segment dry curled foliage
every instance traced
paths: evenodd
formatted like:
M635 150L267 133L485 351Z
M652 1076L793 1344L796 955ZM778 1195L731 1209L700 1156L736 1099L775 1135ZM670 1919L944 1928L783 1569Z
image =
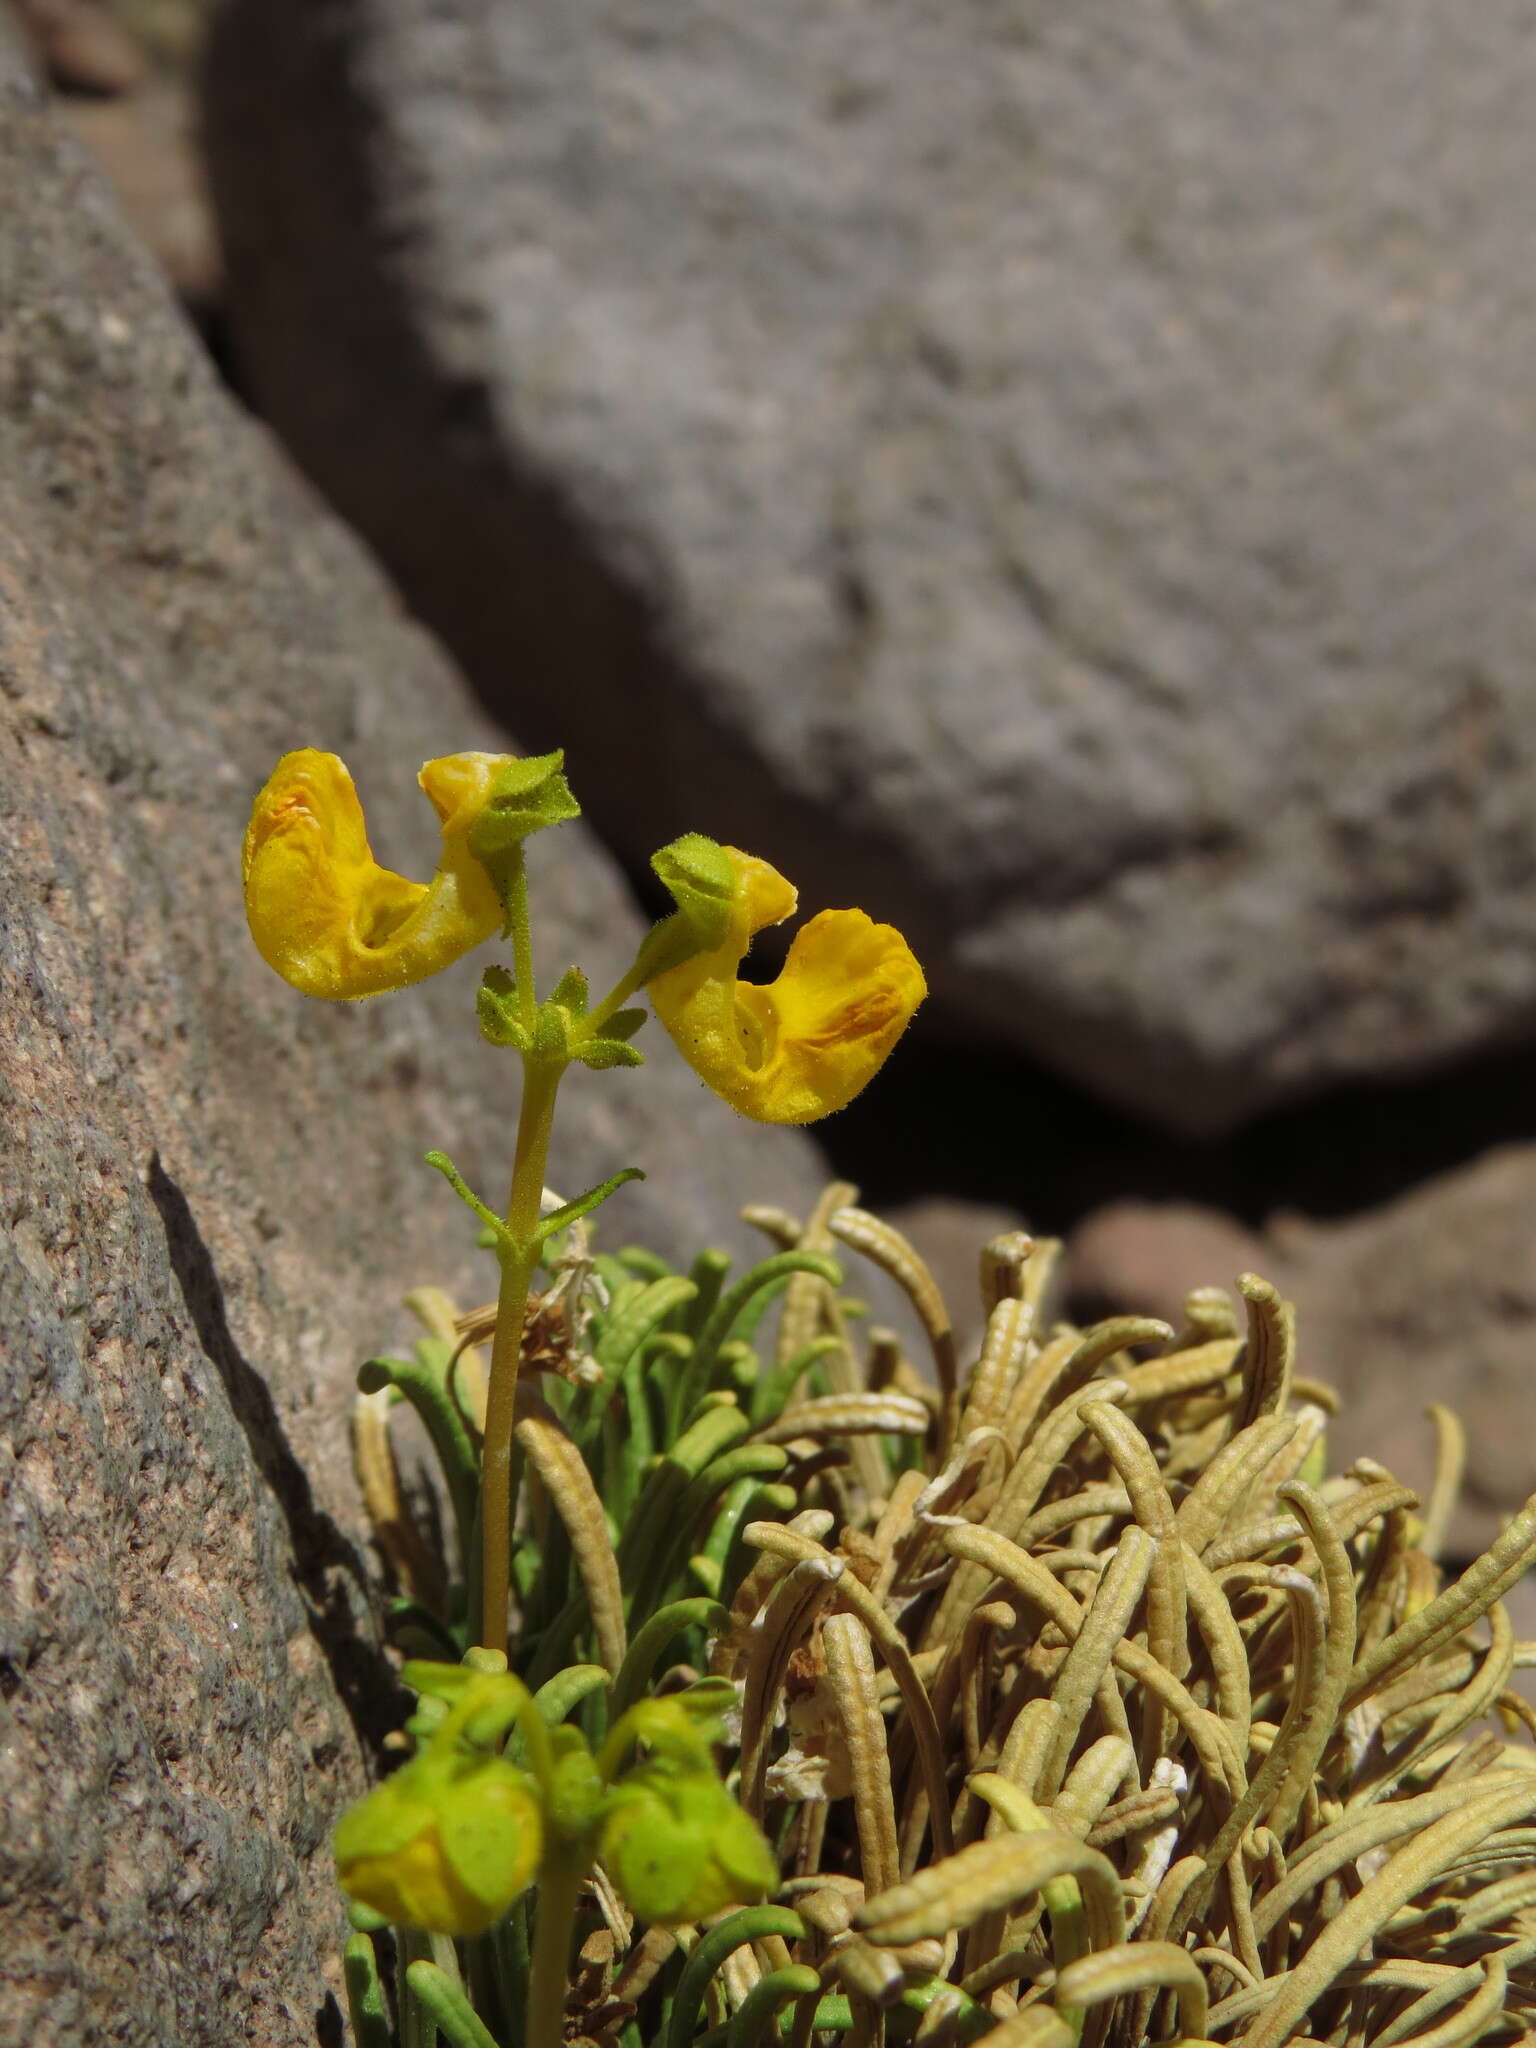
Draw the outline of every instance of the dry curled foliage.
M1460 1432L1439 1410L1440 1475L1426 1505L1370 1460L1326 1477L1325 1432L1333 1397L1295 1374L1292 1313L1262 1279L1191 1296L1184 1327L1125 1317L1082 1331L1042 1319L1055 1245L1012 1235L985 1248L981 1278L990 1319L979 1359L959 1370L949 1315L913 1248L837 1188L803 1232L777 1213L756 1218L777 1242L857 1248L905 1286L932 1351L931 1380L881 1331L856 1348L832 1287L812 1274L793 1279L779 1324L779 1359L815 1355L830 1394L786 1409L772 1435L789 1449L801 1511L742 1531L757 1560L740 1581L711 1668L741 1687L740 1798L782 1844L788 1928L735 1946L711 1981L706 2016L744 2048L775 2023L798 2045L834 2030L863 2042L991 2038L1002 2048L1129 2048L1164 2040L1419 2048L1536 2040L1536 1767L1531 1711L1510 1685L1536 1648L1516 1641L1501 1599L1536 1556L1536 1501L1450 1586L1436 1563L1459 1473ZM893 1458L874 1435L920 1402L931 1426Z

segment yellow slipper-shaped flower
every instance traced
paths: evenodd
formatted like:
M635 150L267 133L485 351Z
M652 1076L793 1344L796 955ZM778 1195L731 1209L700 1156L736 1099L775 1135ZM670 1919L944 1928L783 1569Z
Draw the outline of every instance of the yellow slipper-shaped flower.
M496 780L512 758L473 751L428 762L417 779L442 820L443 852L431 883L416 884L378 865L369 847L363 811L352 779L339 757L307 748L283 756L253 805L243 853L245 900L252 937L266 962L298 991L328 1000L344 1000L399 989L439 971L499 930L503 913L491 876L469 849L468 835L483 813Z
M655 1012L685 1057L706 1083L736 1109L759 1122L805 1124L844 1107L878 1071L926 994L924 973L900 933L854 909L818 913L795 937L777 981L763 987L736 978L754 934L792 915L798 898L794 887L766 862L726 846L734 878L730 924L720 944L655 977L648 986Z

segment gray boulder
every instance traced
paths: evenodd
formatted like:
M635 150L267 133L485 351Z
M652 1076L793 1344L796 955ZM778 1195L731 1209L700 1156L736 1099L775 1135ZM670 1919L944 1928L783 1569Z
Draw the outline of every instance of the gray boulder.
M1281 8L1018 1L978 10L726 0L651 17L625 0L536 8L483 0L230 0L216 36L206 105L238 351L258 401L313 475L380 550L487 697L543 742L584 707L584 777L603 829L632 856L690 820L754 844L805 879L817 901L860 900L910 926L952 1021L1011 1040L1126 1104L1197 1132L1362 1074L1406 1073L1529 1036L1536 1017L1536 618L1528 601L1536 303L1523 286L1536 141L1518 0L1368 9L1322 0Z
M376 1628L372 1563L349 1465L347 1419L355 1363L406 1338L399 1292L433 1278L483 1300L490 1283L464 1214L418 1156L440 1142L487 1188L507 1172L515 1069L474 1035L470 963L426 987L355 1009L306 1003L261 965L243 928L237 854L250 796L281 749L306 740L341 750L359 773L381 853L425 873L436 832L410 778L425 755L503 743L361 553L230 401L102 187L12 56L0 51L0 1176L0 2040L190 2048L339 2041L338 1915L327 1829L399 1708ZM612 1229L684 1251L725 1234L742 1199L805 1202L816 1180L813 1150L796 1136L748 1133L660 1046L648 1071L575 1078L554 1174L568 1189L633 1160L654 1176L612 1204ZM581 829L566 827L539 861L546 967L573 956L611 967L639 929L616 872Z

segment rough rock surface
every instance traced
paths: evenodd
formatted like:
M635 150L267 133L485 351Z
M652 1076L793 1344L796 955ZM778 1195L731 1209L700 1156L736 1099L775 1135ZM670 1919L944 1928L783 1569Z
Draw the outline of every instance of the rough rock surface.
M1527 598L1536 315L1524 258L1536 132L1524 117L1526 14L1517 2L1265 8L1018 1L954 15L913 5L697 0L656 23L629 0L540 9L473 0L231 0L215 43L208 117L238 347L260 404L495 701L544 736L576 690L604 738L590 773L606 830L634 853L699 812L796 866L822 901L862 895L907 919L950 1009L1175 1126L1206 1131L1352 1075L1406 1072L1532 1033L1536 1003L1528 898L1536 872L1536 621Z
M1339 1223L1278 1216L1257 1236L1215 1213L1180 1204L1115 1203L1086 1219L1070 1241L1067 1276L1070 1294L1092 1313L1173 1312L1190 1286L1232 1284L1240 1270L1257 1269L1297 1302L1301 1370L1341 1389L1346 1405L1331 1436L1337 1459L1372 1455L1407 1482L1423 1488L1433 1471L1434 1435L1424 1411L1435 1401L1454 1409L1466 1426L1470 1449L1462 1506L1451 1533L1457 1554L1468 1556L1492 1540L1500 1521L1536 1490L1536 1451L1528 1423L1536 1332L1536 1145L1507 1145L1380 1208Z
M370 1567L349 1471L345 1410L357 1359L406 1337L395 1297L421 1278L487 1287L462 1210L418 1161L425 1144L443 1142L484 1186L506 1172L509 1065L472 1037L470 964L418 991L353 1009L304 1003L263 968L243 931L237 850L250 795L279 751L301 739L336 746L358 769L382 854L425 869L435 831L410 777L426 754L497 742L432 644L405 621L377 573L230 402L97 179L13 59L0 48L0 967L0 1947L0 2039L204 2048L339 2040L327 1827L395 1708L370 1609ZM743 1198L804 1202L814 1173L800 1139L747 1133L663 1050L646 1073L577 1077L559 1151L568 1188L634 1158L655 1172L610 1211L619 1230L694 1246ZM579 828L562 828L539 877L547 955L609 955L637 928L614 871Z

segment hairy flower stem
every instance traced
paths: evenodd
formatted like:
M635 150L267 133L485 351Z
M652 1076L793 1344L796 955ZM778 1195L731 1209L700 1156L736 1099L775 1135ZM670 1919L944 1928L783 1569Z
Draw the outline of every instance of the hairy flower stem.
M570 1946L582 1887L591 1860L567 1841L551 1841L539 1876L534 1943L526 2016L525 2048L561 2048L569 1973Z
M514 976L524 1026L532 1030L537 1012L537 997L534 973L531 932L531 917L527 885L525 855L520 849L509 869L504 902L507 930L512 945Z
M487 1649L507 1649L511 1540L514 1517L513 1458L516 1392L532 1279L540 1257L538 1229L556 1094L567 1061L533 1053L523 1054L524 1081L506 1218L507 1240L500 1252L501 1278L490 1368L482 1468L482 1556L480 1644ZM526 1020L531 1024L537 1010L525 874L520 860L513 874L506 907L513 940L518 990Z
M506 1221L512 1243L502 1254L497 1320L491 1355L482 1472L482 1610L480 1640L485 1648L506 1650L511 1539L514 1511L512 1480L516 1389L532 1279L541 1253L537 1230L555 1099L564 1064L526 1055L515 1158Z

